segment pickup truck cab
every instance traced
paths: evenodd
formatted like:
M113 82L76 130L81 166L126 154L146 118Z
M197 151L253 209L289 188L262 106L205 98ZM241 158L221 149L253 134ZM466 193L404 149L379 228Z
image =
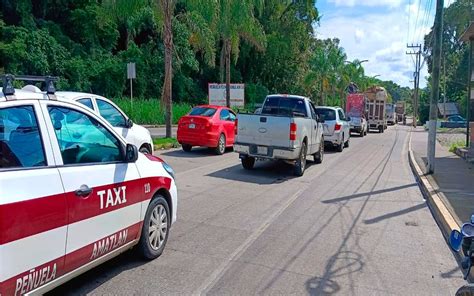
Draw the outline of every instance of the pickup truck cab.
M321 163L324 155L324 143L322 122L314 110L314 106L308 98L294 95L282 95L278 94L267 96L259 114L238 114L236 125L236 137L233 151L238 152L244 169L252 169L257 159L276 159L290 162L295 164L294 174L299 176L303 175L306 165L306 159L308 155L313 155L315 162Z

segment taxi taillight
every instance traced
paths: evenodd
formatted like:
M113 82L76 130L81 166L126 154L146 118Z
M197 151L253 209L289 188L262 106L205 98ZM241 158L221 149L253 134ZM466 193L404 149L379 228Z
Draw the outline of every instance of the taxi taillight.
M235 119L234 132L236 136L238 133L238 119Z
M289 138L291 141L295 141L296 139L297 126L296 123L290 123L290 131Z

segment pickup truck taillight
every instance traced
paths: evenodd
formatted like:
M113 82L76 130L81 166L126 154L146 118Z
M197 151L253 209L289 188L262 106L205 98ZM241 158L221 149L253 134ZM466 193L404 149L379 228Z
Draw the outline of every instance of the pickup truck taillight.
M290 123L290 131L289 138L291 141L295 141L296 139L296 135L297 127L296 123Z
M334 130L337 131L339 131L341 129L342 125L337 123L336 122Z
M235 119L234 132L236 136L238 132L238 119Z

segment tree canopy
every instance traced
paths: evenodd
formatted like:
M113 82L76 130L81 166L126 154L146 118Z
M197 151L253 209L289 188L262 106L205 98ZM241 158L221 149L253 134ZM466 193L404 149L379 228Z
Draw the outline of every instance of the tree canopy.
M248 0L242 1L174 0L172 21L173 41L173 62L172 98L174 102L201 103L206 102L208 82L220 82L226 44L232 60L228 69L232 83L246 83L246 103L260 103L267 93L293 93L309 96L318 104L343 105L347 86L354 81L361 89L385 82L366 76L361 61L348 62L346 54L337 39L322 40L315 37L314 27L320 22L315 0L294 1L290 0ZM0 73L39 75L55 75L61 78L58 88L62 89L91 92L114 98L129 95L129 85L126 79L126 63L136 62L137 78L134 82L134 95L144 98L160 98L163 91L165 54L163 27L164 20L161 2L156 0L61 0L3 0L0 12ZM394 100L408 99L408 94L393 82L387 82L388 89ZM447 64L454 65L453 60L462 60L465 56L460 53L450 58ZM455 89L455 82L448 82L448 89Z

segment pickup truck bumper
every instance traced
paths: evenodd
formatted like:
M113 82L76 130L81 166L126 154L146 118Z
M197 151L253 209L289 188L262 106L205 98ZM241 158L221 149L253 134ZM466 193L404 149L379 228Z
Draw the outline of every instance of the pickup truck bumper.
M252 144L235 143L233 147L235 152L239 153L241 158L244 156L249 156L257 158L271 159L292 160L298 159L300 150L299 148L274 147L272 146L260 146Z

